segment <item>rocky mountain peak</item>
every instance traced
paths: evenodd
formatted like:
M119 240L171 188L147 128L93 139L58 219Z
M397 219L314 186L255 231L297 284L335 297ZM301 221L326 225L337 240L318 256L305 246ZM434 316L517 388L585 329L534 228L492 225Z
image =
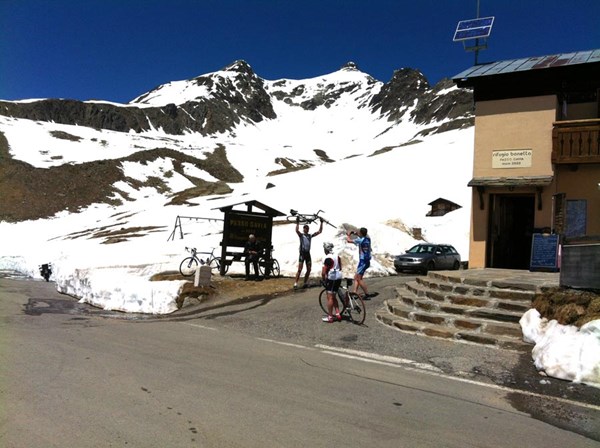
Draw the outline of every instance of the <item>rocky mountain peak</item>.
M222 71L229 71L236 72L244 74L253 75L255 74L252 68L246 61L242 60L236 60L222 69Z
M354 71L359 69L356 63L351 61L349 61L340 68L340 70Z
M392 78L388 84L395 89L404 89L422 92L428 90L430 87L429 83L425 76L418 70L407 68L403 68L394 71Z
M471 106L472 94L464 89L456 89L449 94L441 95L437 94L442 90L441 86L449 86L453 84L444 82L432 89L428 81L420 71L408 67L394 71L392 78L388 83L384 84L379 92L373 96L369 105L373 111L379 111L382 115L386 115L389 121L399 122L405 119L411 120L418 124L430 124L448 118L453 119L452 126L446 126L443 130L449 130L453 126L460 127L472 125Z

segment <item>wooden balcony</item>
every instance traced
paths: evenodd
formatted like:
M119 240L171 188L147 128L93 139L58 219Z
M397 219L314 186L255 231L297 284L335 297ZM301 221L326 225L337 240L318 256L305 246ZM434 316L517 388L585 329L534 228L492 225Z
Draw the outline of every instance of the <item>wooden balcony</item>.
M552 158L552 163L557 164L571 164L600 163L600 119L587 119L585 120L559 121L554 123L552 137L553 141Z

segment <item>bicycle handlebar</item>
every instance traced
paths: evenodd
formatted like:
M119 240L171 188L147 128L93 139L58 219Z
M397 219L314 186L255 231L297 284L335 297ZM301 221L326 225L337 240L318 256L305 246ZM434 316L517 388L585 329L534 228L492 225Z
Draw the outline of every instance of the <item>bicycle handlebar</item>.
M213 248L210 252L206 251L204 252L200 252L195 248L191 248L186 246L185 249L187 251L194 254L202 254L213 255L214 253L215 248Z
M310 224L317 220L317 219L335 228L338 228L321 216L318 215L325 211L319 210L313 214L302 214L295 210L291 209L290 212L290 216L288 216L288 221L295 219L299 222L305 222Z

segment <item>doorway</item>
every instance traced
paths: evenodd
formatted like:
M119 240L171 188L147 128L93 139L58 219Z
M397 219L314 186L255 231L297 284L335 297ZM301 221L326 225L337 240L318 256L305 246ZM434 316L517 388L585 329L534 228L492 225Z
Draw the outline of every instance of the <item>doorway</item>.
M531 248L534 225L534 215L535 199L534 195L521 195L497 194L490 196L490 209L486 262L486 267L509 269L529 269L531 253Z

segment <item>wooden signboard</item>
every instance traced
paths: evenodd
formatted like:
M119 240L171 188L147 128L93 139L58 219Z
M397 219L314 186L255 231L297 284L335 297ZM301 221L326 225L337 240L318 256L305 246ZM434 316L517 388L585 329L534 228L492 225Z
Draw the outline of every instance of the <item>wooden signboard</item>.
M268 260L271 258L273 217L278 216L284 216L284 214L257 201L248 201L241 204L236 204L220 208L224 215L223 239L221 243L222 248L221 257L221 275L225 274L225 267L235 261L243 261L241 250L233 251L229 251L228 248L243 248L248 240L250 234L254 235L260 248L265 252L261 255ZM234 210L234 206L246 205L246 210ZM268 267L266 270L266 276L268 276ZM262 211L253 211L255 208Z

